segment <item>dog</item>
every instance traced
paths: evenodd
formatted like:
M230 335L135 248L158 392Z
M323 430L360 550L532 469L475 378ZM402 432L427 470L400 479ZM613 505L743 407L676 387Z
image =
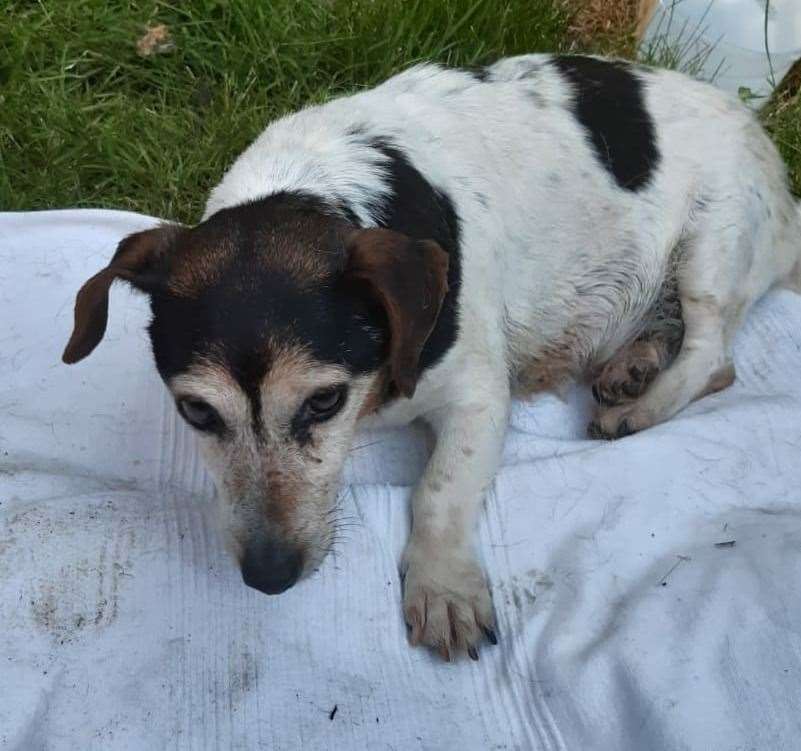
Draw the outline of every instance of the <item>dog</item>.
M431 646L448 659L464 652L476 660L481 642L498 642L490 590L473 544L478 509L498 467L511 400L587 379L599 403L588 432L596 438L618 438L665 421L693 401L733 382L732 338L753 302L775 285L801 288L801 213L788 189L784 163L752 113L734 98L680 74L597 57L524 55L471 71L420 64L367 91L302 110L272 123L237 160L210 194L202 221L195 227L166 224L123 238L108 266L86 282L76 297L74 330L62 358L69 364L88 356L105 334L110 285L119 278L149 296L152 312L149 333L156 365L184 419L193 427L220 492L224 523L246 584L268 594L280 593L320 566L336 529L336 496L344 462L358 424L402 425L420 417L433 429L436 445L411 501L414 522L401 563L403 606L411 643Z

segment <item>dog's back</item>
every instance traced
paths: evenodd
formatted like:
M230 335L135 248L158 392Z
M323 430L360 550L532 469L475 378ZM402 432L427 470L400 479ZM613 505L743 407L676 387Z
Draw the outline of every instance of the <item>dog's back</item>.
M305 191L329 199L365 226L383 225L383 202L403 189L391 159L399 153L438 192L448 197L459 220L461 245L460 318L479 327L493 311L503 310L509 338L502 346L522 364L570 347L575 364L604 360L635 335L664 280L674 249L704 222L712 234L747 219L750 245L760 249L756 262L739 260L750 267L744 280L740 267L724 277L737 285L747 284L752 299L788 274L798 255L799 217L786 188L782 161L751 113L733 98L680 74L595 58L528 55L505 59L485 69L468 71L421 64L371 90L309 108L274 122L238 160L209 199L206 213L282 190Z

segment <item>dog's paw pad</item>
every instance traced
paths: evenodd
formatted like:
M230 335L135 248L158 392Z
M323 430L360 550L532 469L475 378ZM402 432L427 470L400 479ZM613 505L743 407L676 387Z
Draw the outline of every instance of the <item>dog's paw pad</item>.
M592 385L592 392L595 399L601 406L614 406L635 400L643 394L659 372L662 364L659 349L648 341L636 342L605 365Z

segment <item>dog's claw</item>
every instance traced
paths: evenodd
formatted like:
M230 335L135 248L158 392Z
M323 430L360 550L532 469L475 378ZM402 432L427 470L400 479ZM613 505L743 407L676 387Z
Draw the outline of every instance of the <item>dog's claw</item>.
M449 651L448 645L444 644L440 646L439 652L440 656L447 662L451 661L450 649Z
M592 389L592 394L596 402L601 406L613 406L616 402L614 398L610 397L600 389L597 382L592 384L591 391Z
M587 430L587 434L589 438L598 440L599 439L605 440L609 438L602 430L600 425L597 421L593 421L589 423Z
M620 423L616 432L616 438L622 438L630 435L634 432L631 428L627 420L623 419Z
M496 634L494 630L490 628L485 627L483 630L486 636L488 641L493 645L498 645L498 639Z
M406 624L409 630L409 641L412 646L417 645L420 640L422 628L422 619L417 608L412 608L407 615L408 620Z
M477 651L475 647L474 646L470 646L467 650L469 656L473 661L477 661L479 660L479 656Z

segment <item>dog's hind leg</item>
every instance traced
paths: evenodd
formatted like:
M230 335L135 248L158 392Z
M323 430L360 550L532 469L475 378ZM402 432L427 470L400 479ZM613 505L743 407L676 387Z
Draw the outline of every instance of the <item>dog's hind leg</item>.
M684 329L675 270L671 269L667 274L658 298L646 316L643 330L637 338L617 351L612 357L595 370L592 386L593 396L600 405L608 407L630 402L642 396L658 374L667 368L679 352L684 334Z
M679 353L670 365L653 376L652 381L638 398L611 406L600 406L588 432L593 437L617 438L641 430L668 419L696 399L729 386L734 380L731 347L734 333L756 294L747 292L742 272L738 273L738 260L751 256L752 250L746 247L749 238L732 230L727 238L726 233L711 230L702 236L697 236L686 244L676 276L684 330Z

